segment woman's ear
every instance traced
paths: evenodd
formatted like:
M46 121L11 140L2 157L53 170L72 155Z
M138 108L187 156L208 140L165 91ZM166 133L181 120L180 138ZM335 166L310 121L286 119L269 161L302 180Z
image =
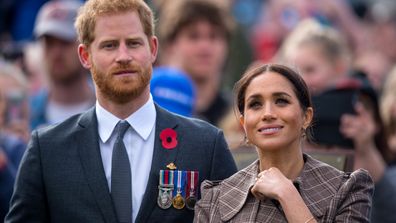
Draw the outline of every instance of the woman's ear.
M244 126L244 116L242 115L239 116L239 121L242 126Z
M313 109L312 107L308 107L305 112L304 119L303 127L304 129L308 128L311 123L313 119Z
M246 132L246 131L244 123L245 123L244 117L245 116L241 115L240 114L239 119L240 124L244 130L245 134Z
M78 53L80 61L83 67L87 69L90 69L92 65L91 63L89 51L88 47L83 44L80 44L78 47Z

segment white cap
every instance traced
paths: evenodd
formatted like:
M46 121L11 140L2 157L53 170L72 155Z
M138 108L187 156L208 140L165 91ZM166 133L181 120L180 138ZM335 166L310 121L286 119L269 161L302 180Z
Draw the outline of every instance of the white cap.
M43 5L40 10L37 16L34 31L34 35L38 38L44 35L48 35L56 37L64 40L73 41L77 39L77 34L74 26L74 22L76 18L79 7L82 6L82 2L78 1L71 0L57 1L52 0Z

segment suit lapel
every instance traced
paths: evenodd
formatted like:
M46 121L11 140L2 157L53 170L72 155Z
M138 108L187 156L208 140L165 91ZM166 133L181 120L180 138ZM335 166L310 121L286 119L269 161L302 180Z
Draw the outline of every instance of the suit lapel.
M83 169L89 185L99 207L106 222L117 222L109 190L103 168L99 145L99 140L96 115L94 108L82 115L82 116L79 122L79 131L76 135L75 139L78 144L78 149Z
M156 110L157 114L156 121L155 136L154 149L150 174L146 191L144 195L140 209L136 219L136 223L143 222L147 222L150 215L155 207L157 203L158 190L159 180L159 172L161 169L165 169L168 164L176 160L178 150L180 150L180 140L182 137L180 136L181 132L177 130L177 121L167 112L157 106L156 105ZM167 128L172 128L177 131L178 144L175 148L170 150L163 148L159 136L162 130Z

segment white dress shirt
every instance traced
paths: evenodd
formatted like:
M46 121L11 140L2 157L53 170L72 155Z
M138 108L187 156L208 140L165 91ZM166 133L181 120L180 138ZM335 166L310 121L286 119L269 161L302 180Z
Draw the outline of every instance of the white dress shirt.
M124 143L130 160L132 177L132 204L133 209L132 213L133 221L134 222L137 216L147 185L149 177L149 173L151 168L154 147L155 131L156 111L151 94L149 99L142 107L127 118L126 120L131 126L124 136ZM97 100L96 105L96 113L98 121L98 129L100 140L100 150L104 169L110 191L111 191L111 178L112 152L116 137L113 131L120 119L115 116L103 108Z

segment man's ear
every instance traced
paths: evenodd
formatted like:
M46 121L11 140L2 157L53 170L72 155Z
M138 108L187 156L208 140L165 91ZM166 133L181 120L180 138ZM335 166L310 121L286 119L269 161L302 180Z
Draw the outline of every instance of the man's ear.
M83 67L87 69L90 69L92 65L91 63L89 51L88 47L83 44L80 44L78 47L78 53L80 61Z
M158 38L156 36L152 36L149 40L150 50L151 51L152 63L154 63L157 57L158 51L158 46L159 48L158 42Z

